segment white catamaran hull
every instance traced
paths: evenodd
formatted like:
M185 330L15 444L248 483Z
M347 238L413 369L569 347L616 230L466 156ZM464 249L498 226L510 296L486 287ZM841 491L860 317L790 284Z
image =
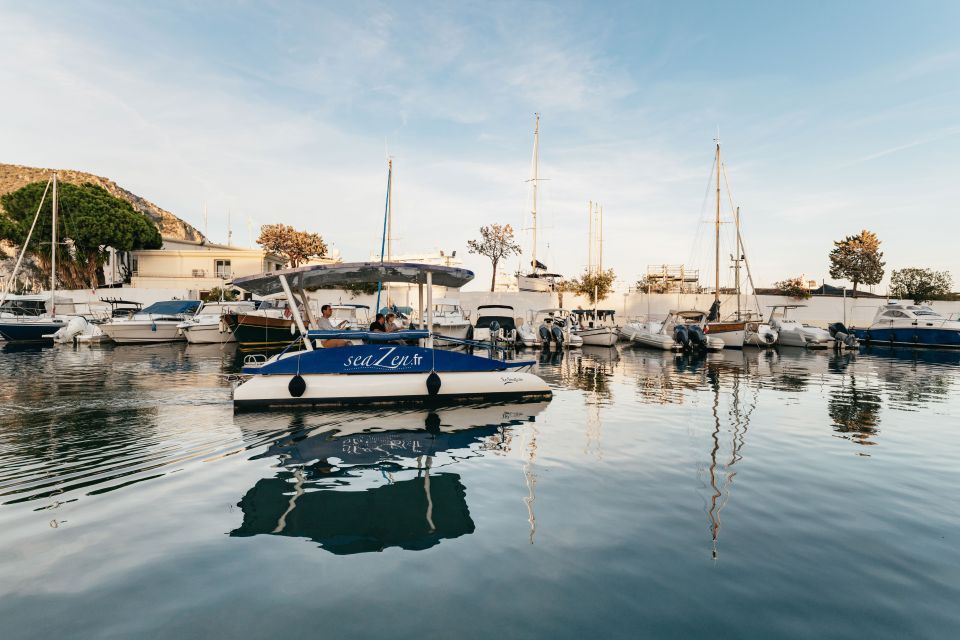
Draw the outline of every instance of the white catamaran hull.
M185 341L178 328L181 321L177 321L159 321L155 322L145 321L107 322L101 325L102 332L118 344L131 343L148 343Z
M271 406L297 404L333 405L362 403L366 404L405 401L429 401L452 402L465 399L478 398L490 399L501 398L550 397L550 387L540 378L530 372L513 369L502 371L467 372L440 372L441 385L437 394L431 397L427 390L428 373L411 373L355 375L331 374L307 374L302 376L307 388L300 397L293 397L289 390L292 375L256 375L240 383L234 390L234 405L239 406Z

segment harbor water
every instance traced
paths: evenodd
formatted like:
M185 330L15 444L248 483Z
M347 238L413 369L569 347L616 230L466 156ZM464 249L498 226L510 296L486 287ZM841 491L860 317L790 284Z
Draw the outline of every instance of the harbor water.
M0 638L274 638L279 637L450 638L712 637L719 638L954 638L960 621L960 353L880 349L851 353L744 350L690 357L624 347L559 354L528 352L556 393L550 402L413 409L316 409L234 413L229 375L239 370L235 350L214 345L161 344L146 346L2 349L0 358Z

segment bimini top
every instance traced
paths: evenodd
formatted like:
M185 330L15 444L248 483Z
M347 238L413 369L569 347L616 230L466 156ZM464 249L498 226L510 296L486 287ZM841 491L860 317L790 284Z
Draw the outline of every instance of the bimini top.
M285 275L292 289L302 288L311 291L321 288L329 288L338 286L380 282L391 282L413 284L426 284L426 274L431 272L433 285L459 288L474 278L473 271L454 267L413 263L379 262L356 262L294 267L251 276L240 277L233 280L232 284L252 293L263 296L280 293L283 289L278 276Z

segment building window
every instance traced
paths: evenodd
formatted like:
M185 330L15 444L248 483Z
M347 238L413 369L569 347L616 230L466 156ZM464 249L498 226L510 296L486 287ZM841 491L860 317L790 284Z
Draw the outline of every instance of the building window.
M132 275L139 275L139 261L137 256L133 256L131 259L131 271Z
M217 278L224 279L231 279L231 264L230 260L215 260L215 273Z

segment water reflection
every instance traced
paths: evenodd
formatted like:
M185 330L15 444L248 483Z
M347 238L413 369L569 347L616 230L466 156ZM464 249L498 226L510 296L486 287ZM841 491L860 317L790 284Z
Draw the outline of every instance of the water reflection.
M239 500L244 522L229 535L239 537L267 534L309 539L333 554L353 554L397 547L408 550L423 550L474 531L461 476L451 470L456 464L486 452L510 450L513 426L532 421L549 403L480 404L434 410L409 410L398 413L376 413L237 415L237 422L248 440L259 443L265 433L274 440L258 458L276 458L280 469L274 477L260 480ZM532 484L528 504L533 538ZM536 447L533 438L527 463L532 464Z

